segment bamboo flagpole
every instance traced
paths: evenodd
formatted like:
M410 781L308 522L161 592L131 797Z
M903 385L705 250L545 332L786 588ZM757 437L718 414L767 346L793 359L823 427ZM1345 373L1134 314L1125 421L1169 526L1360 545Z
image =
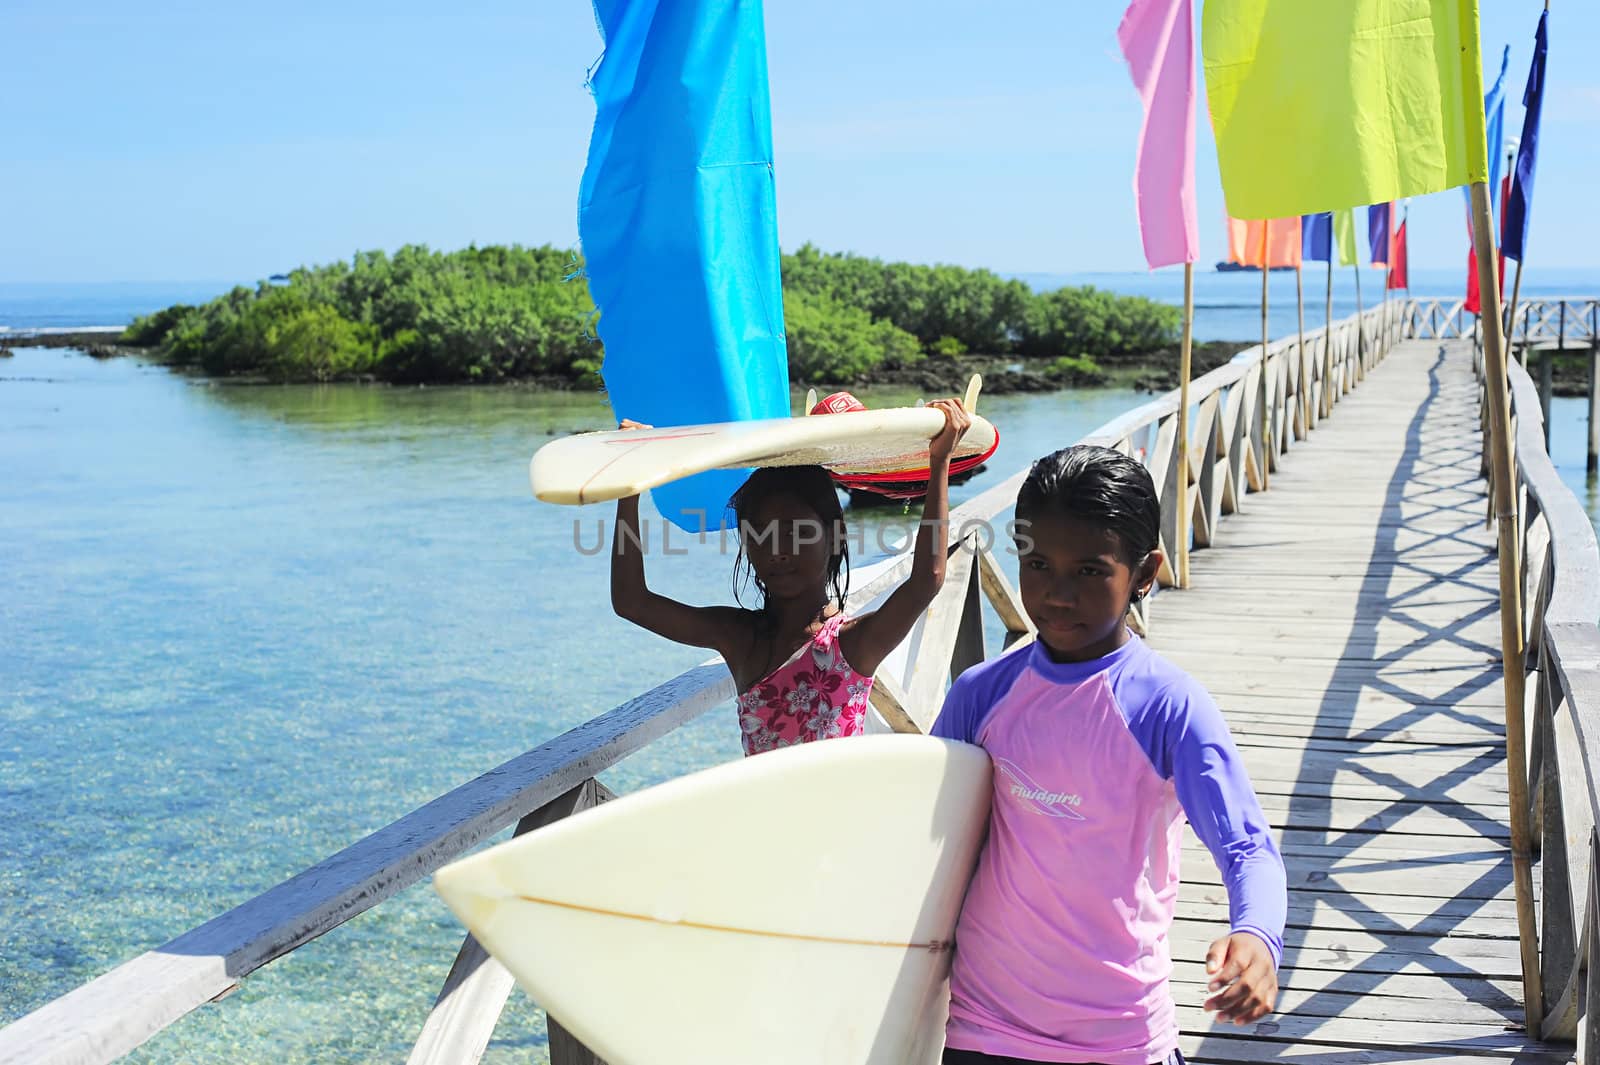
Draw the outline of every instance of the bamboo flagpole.
M1388 341L1389 303L1388 298L1387 273L1390 266L1389 260L1392 256L1393 241L1392 236L1392 213L1393 207L1392 203L1386 208L1385 222L1388 232L1386 238L1386 249L1384 253L1384 273L1380 281L1380 350L1386 350Z
M1297 408L1299 412L1300 430L1296 435L1297 440L1304 440L1309 432L1311 420L1307 385L1307 363L1305 351L1304 324L1303 262L1295 262L1297 302L1298 338L1297 343L1299 379L1297 389Z
M1412 322L1414 311L1411 301L1409 282L1409 241L1410 233L1408 224L1409 218L1409 197L1405 202L1402 213L1401 228L1405 230L1406 236L1406 269L1405 276L1403 309L1399 332L1397 340L1402 341L1406 338L1407 331L1412 329Z
M1407 200L1402 219L1402 227L1406 229L1407 246L1406 251L1407 258L1405 284L1404 286L1405 300L1408 307L1411 299L1409 285L1409 239L1410 233L1408 225L1409 213L1409 200Z
M1505 326L1505 336L1509 351L1514 348L1515 320L1519 301L1523 264L1522 259L1518 258L1514 278L1513 291ZM1507 151L1507 186L1512 180L1510 176L1515 166L1515 151ZM1527 364L1526 335L1523 346L1517 352L1519 362L1525 367ZM1502 226L1507 205L1502 201ZM1503 239L1502 232L1497 239Z
M1176 545L1177 561L1174 573L1179 589L1190 587L1189 563L1190 559L1190 509L1189 505L1190 463L1188 424L1189 397L1192 365L1191 361L1193 310L1193 261L1184 262L1184 293L1180 369L1180 402L1177 419L1178 456Z
M1505 342L1500 311L1496 253L1487 183L1479 181L1470 186L1474 245L1480 289L1480 311L1490 427L1490 468L1497 533L1504 704L1507 730L1506 754L1512 859L1527 1032L1538 1039L1543 1021L1543 1000L1533 893L1528 798L1525 720L1525 652L1519 575L1521 567L1517 501L1513 470Z
M1508 345L1515 346L1514 337L1516 326L1516 316L1520 295L1520 286L1524 263L1518 259L1514 276L1513 292L1505 327L1505 335ZM1516 349L1518 361L1526 368L1528 355L1525 329L1524 343Z
M1271 464L1272 435L1269 419L1270 406L1267 398L1268 380L1268 353L1269 337L1268 304L1269 297L1268 282L1270 273L1269 258L1269 239L1271 220L1263 220L1262 227L1260 271L1262 275L1261 314L1260 381L1258 391L1257 415L1259 425L1258 478L1262 492L1269 488L1269 468Z
M1355 256L1356 260L1353 266L1355 281L1355 291L1357 306L1357 363L1359 367L1364 365L1365 350L1364 311L1361 292L1359 250ZM1349 375L1347 374L1345 391L1348 391Z
M1331 387L1333 376L1333 336L1331 326L1332 320L1333 290L1332 267L1335 254L1334 237L1331 232L1332 225L1330 221L1330 244L1326 266L1325 323L1323 353L1322 399L1320 413L1320 417L1325 418L1330 416L1334 401Z

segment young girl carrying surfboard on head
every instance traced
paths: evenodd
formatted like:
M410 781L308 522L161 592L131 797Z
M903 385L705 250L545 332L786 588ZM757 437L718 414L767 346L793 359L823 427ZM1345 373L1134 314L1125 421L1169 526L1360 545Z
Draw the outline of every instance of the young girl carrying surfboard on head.
M1223 716L1202 685L1149 649L1124 624L1130 602L1146 596L1160 568L1160 510L1151 476L1140 463L1109 449L1078 446L1036 461L1019 493L1016 509L1020 597L1038 631L1037 642L965 671L952 686L931 734L982 746L995 765L989 833L957 923L944 1063L955 1065L1072 1061L1124 1065L1181 1064L1176 1009L1168 987L1183 818L1187 817L1217 863L1229 898L1230 934L1211 943L1205 959L1210 1011L1241 1025L1273 1009L1286 913L1286 878L1281 858Z
M738 521L740 552L734 572L751 578L761 598L759 608L690 606L650 591L645 580L638 495L619 499L612 551L612 606L619 616L676 642L714 649L722 655L737 684L739 722L746 755L816 740L862 733L873 675L885 656L905 638L942 585L947 550L948 478L951 452L971 422L960 402L950 398L929 404L943 411L946 424L929 443L929 482L910 575L875 611L854 617L844 615L849 563L844 518L832 476L821 466L773 467L756 470L730 501ZM625 419L622 428L651 428Z

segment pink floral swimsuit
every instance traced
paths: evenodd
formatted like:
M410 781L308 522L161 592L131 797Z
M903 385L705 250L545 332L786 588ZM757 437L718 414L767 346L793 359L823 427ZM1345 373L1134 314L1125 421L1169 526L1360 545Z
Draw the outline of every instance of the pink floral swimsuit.
M873 678L857 673L846 661L838 643L839 629L847 619L841 613L827 620L809 643L803 645L782 665L739 697L737 706L746 756L814 740L860 735L863 730Z

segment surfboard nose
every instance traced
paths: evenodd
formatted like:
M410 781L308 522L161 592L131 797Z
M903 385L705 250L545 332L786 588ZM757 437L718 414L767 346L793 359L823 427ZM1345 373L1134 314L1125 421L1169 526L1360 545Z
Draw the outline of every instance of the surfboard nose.
M478 935L487 926L494 911L504 896L494 892L498 879L486 874L492 871L472 869L474 863L469 860L446 865L435 872L433 888L466 928Z

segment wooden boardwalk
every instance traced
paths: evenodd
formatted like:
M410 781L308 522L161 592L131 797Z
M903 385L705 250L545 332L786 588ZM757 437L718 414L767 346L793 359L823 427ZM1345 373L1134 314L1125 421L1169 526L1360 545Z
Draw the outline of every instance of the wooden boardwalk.
M1229 720L1286 858L1290 897L1279 1013L1249 1028L1214 1027L1201 1009L1204 948L1228 912L1212 859L1190 833L1174 947L1185 1052L1192 1061L1409 1062L1425 1065L1568 1062L1571 1051L1530 1041L1524 1034L1509 842L1495 556L1485 516L1476 385L1467 342L1412 341L1401 344L1308 440L1284 457L1267 493L1251 495L1213 548L1193 554L1191 590L1158 596L1151 643L1210 687Z

